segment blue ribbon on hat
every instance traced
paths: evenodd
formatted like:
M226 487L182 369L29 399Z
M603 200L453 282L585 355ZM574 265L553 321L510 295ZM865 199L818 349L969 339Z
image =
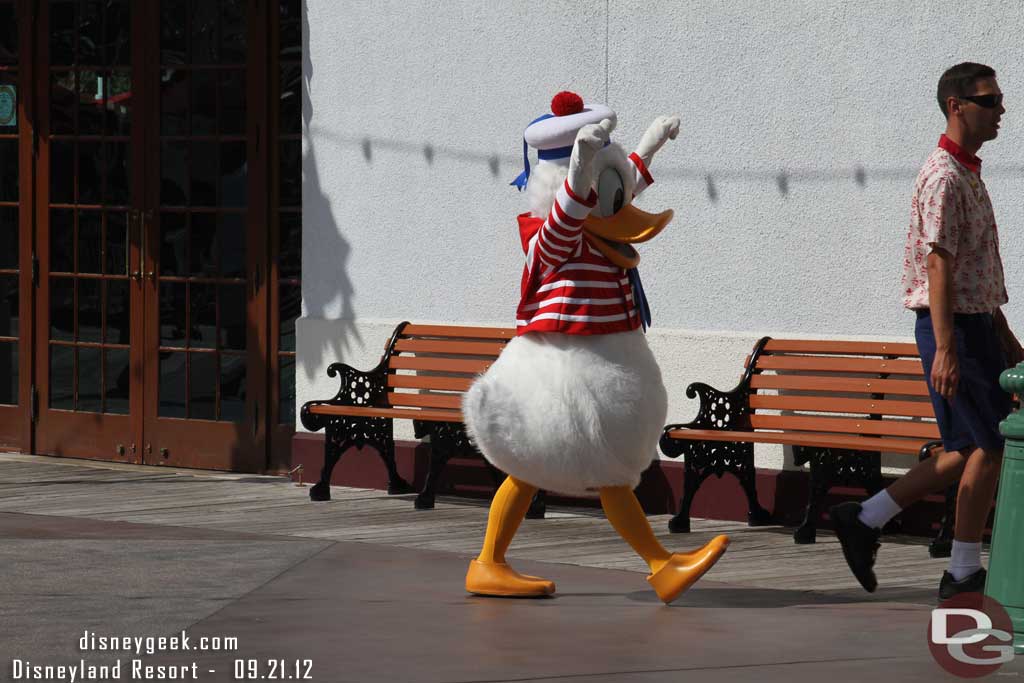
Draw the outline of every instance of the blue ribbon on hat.
M538 158L542 160L555 160L570 157L573 149L573 145L550 149L538 150Z
M517 176L510 184L516 186L519 191L523 190L527 184L530 173L530 167L528 155L528 146L524 134L523 147L524 171ZM552 160L563 159L571 156L573 145L556 148L538 150L538 158L541 160ZM551 112L535 119L528 124L527 128L538 122L557 116ZM604 145L605 147L609 145L611 141L606 141Z
M530 174L530 166L528 156L528 147L524 134L523 145L524 171L511 182L510 185L515 185L519 191L522 191L526 185ZM528 124L527 128L540 121L555 117L554 113L547 113L535 119ZM538 158L545 158L544 155ZM543 152L538 153L543 154Z
M634 302L637 306L644 332L651 326L651 315L649 305L646 297L643 288L639 273L637 268L632 268L627 271L628 278L632 288Z

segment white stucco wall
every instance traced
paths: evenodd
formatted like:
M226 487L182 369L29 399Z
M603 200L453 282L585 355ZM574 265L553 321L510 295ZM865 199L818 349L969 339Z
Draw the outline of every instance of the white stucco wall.
M1024 219L1024 128L1012 94L1024 91L1024 57L1018 48L1024 17L1017 0L977 2L729 2L656 0L640 5L614 0L488 3L476 0L337 3L305 0L303 316L299 323L298 403L332 394L336 388L323 371L335 359L370 368L394 324L403 320L509 325L513 318L522 263L514 216L525 209L525 198L507 184L521 169L521 133L558 90L569 89L616 108L620 124L613 137L630 149L655 115L674 112L682 117L682 133L651 164L656 183L642 196L641 207L676 209L676 220L657 240L643 247L641 267L656 326L649 336L670 389L670 420L686 421L697 409L684 397L685 385L697 380L732 388L745 355L759 336L910 338L912 321L899 305L899 278L913 179L945 125L934 99L936 79L947 66L969 59L994 66L1008 101L1000 138L983 147L984 173L999 221L1011 302L1006 311L1012 326L1023 331L1024 241L1016 235ZM759 466L782 466L781 451L759 450Z

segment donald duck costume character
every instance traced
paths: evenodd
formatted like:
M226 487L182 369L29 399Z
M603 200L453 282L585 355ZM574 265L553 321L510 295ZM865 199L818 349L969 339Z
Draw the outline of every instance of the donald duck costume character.
M672 210L652 215L634 207L631 200L654 181L648 170L653 155L679 132L679 117L658 117L642 137L635 152L628 155L608 138L616 124L616 114L608 106L584 102L575 93L561 92L552 101L552 112L532 121L524 133L524 173L512 183L526 189L531 211L517 217L525 260L517 318L517 334L493 365L469 388L462 406L468 433L486 459L509 475L493 498L483 548L466 575L466 591L479 595L537 597L554 593L554 582L516 572L506 562L505 554L538 488L577 495L597 492L609 522L650 567L649 582L663 602L671 602L709 570L727 549L729 538L720 535L692 553L670 553L658 542L633 491L653 458L667 412L667 396L657 364L641 330L650 324L650 315L636 268L640 257L631 245L655 237L672 219ZM539 161L531 174L525 146L537 148Z

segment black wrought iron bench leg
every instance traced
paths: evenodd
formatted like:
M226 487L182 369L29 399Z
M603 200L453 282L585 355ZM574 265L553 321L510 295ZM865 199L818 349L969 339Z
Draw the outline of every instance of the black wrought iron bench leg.
M543 490L538 490L532 500L525 517L528 519L544 519L546 512L546 492Z
M811 488L803 522L798 526L793 535L794 542L798 544L811 544L816 542L816 535L817 521L820 511L821 503L830 487L824 484L813 482L813 474Z
M950 557L954 530L957 496L959 485L959 480L945 491L945 508L938 533L929 545L929 555L934 558Z
M807 505L803 522L798 526L793 535L794 542L798 544L811 544L816 542L816 534L817 522L820 512L821 504L833 483L832 470L822 460L821 456L817 456L810 459L810 480Z
M867 451L793 446L794 461L798 466L810 462L810 483L806 513L803 522L794 533L794 541L799 544L815 543L816 537L816 528L821 506L826 495L833 486L854 486L862 488L870 494L882 489L882 480L879 452Z
M397 468L395 457L395 447L392 439L383 451L379 451L380 456L384 462L388 475L388 482L387 493L391 495L412 493L414 490L411 484L399 475Z
M336 442L334 434L328 426L325 442L324 451L324 464L322 468L319 481L311 488L309 493L311 501L328 501L331 499L330 488L331 475L334 468L341 456L342 452L340 445Z
M414 508L421 510L433 509L435 505L435 493L438 481L452 453L435 442L431 447L429 458L429 466L427 476L423 488L414 501Z
M668 527L671 533L689 533L691 529L690 518L690 512L693 500L701 484L709 473L701 473L691 466L688 455L685 461L684 478L684 492L680 500L678 512L668 521Z
M756 471L753 461L753 457L751 454L749 463L745 463L741 473L738 478L748 500L748 526L761 526L768 525L773 522L771 513L760 505L757 495L756 484Z

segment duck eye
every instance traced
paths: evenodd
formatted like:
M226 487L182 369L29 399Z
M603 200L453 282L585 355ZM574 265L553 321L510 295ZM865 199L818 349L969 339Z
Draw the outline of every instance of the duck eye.
M621 209L624 203L624 195L623 182L617 170L611 166L601 172L598 178L597 189L600 215L607 217L615 214Z

